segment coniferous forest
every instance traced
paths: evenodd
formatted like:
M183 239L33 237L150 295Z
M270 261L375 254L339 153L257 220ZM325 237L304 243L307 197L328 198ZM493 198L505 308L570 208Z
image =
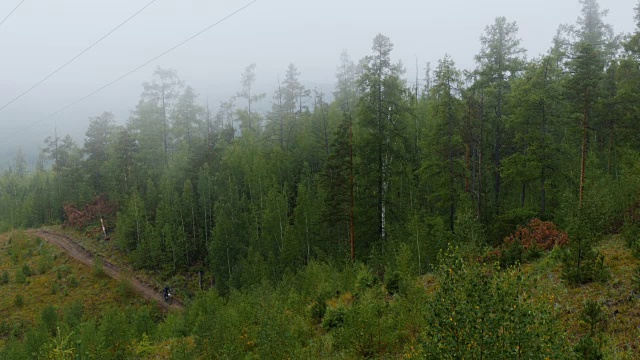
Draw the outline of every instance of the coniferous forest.
M603 239L621 239L630 253L640 256L640 4L628 4L638 25L634 34L616 34L596 0L582 0L577 23L560 27L547 52L530 58L521 45L518 25L500 16L481 33L475 69L460 69L448 54L428 68L421 83L408 82L405 67L394 59L393 40L380 33L372 39L370 55L353 60L345 50L337 60L333 94L306 88L294 63L269 95L255 91L256 63L238 75L238 94L217 106L199 103L197 90L182 81L176 70L158 67L143 85L138 104L122 126L108 110L91 118L84 140L56 133L46 138L35 168L28 167L25 155L17 151L11 168L0 175L0 232L57 225L87 234L95 242L106 243L134 268L173 284L185 310L164 315L148 308L130 308L67 321L69 310L52 308L21 329L2 324L0 358L97 358L277 358L582 359L634 359L640 352L640 332L631 333L626 345L615 344L600 328L607 309L601 298L579 304L574 325L559 320L559 306L534 278L544 264L557 265L554 279L568 289L615 281L602 246ZM640 293L639 269L631 299ZM104 222L108 240L101 234L100 219Z

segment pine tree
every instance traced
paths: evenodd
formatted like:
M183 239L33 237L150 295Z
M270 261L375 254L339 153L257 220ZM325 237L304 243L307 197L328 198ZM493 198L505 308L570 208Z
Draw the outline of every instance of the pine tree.
M165 163L169 161L170 143L169 135L170 129L169 118L173 105L179 96L179 92L184 86L184 84L177 75L177 71L172 69L164 69L159 67L154 71L152 83L147 82L143 83L144 91L140 100L151 106L155 116L154 122L159 129L161 129L163 147L165 158Z
M141 255L136 257L138 266L147 266L151 265L145 260L145 256L149 253L149 241L147 231L147 222L146 207L142 198L137 191L133 191L122 211L118 212L117 216L116 233L116 242L120 250L127 253L136 251Z
M309 166L305 164L302 173L302 177L297 189L296 206L292 214L292 226L288 227L286 233L281 258L287 269L295 270L309 263L319 244L319 238L324 228L320 226L320 213L321 207L319 203L320 199L314 196L317 192L314 179Z
M559 130L566 126L567 103L564 99L564 90L562 86L564 78L563 70L558 64L556 56L552 53L528 63L522 77L516 80L513 84L510 100L513 105L513 114L507 125L514 137L515 152L503 159L504 176L508 181L522 185L518 205L523 208L538 208L537 213L542 217L546 216L550 185L556 183L558 178L568 175L563 173L562 159L570 156L566 145L567 141ZM538 197L531 189L539 188Z
M423 171L427 173L427 180L436 186L434 193L435 201L447 215L449 228L453 233L458 198L463 191L464 167L462 160L464 152L461 135L463 107L460 97L462 85L461 73L456 69L454 61L447 54L439 62L435 72L435 79L429 95L432 105L432 127L429 132L429 139L425 144L428 152L427 159L423 165Z
M113 133L115 120L113 114L109 112L104 112L103 114L89 119L89 126L85 135L86 136L83 149L88 158L85 161L88 173L91 178L92 186L95 193L101 193L106 191L106 172L104 168L109 156L108 151L112 141L114 140Z
M187 86L182 94L178 97L171 114L172 123L171 130L174 144L178 151L187 151L192 154L197 144L202 141L201 136L204 132L204 123L203 119L205 112L204 108L197 103L197 94L192 87Z
M612 26L604 22L604 18L608 15L608 10L601 10L597 0L580 0L580 4L582 5L581 14L577 21L576 35L579 42L583 42L588 44L599 51L601 56L607 58L611 58L614 54L618 47L619 38L614 33Z
M338 248L350 252L353 261L355 258L354 230L353 199L353 184L354 178L353 153L352 124L351 117L346 113L334 134L331 144L330 153L321 174L321 185L324 204L322 214L323 222L326 228L325 235L328 247L323 246L323 250L333 253L341 253L332 249L336 243Z
M504 117L508 115L508 108L505 103L505 99L510 90L509 80L522 70L524 49L520 45L520 41L518 37L518 27L515 22L507 22L506 17L498 17L492 25L486 27L485 32L481 37L482 48L476 58L479 68L480 80L483 86L490 90L490 96L491 104L485 109L494 109L487 113L493 132L493 174L494 182L493 191L495 212L499 214L502 175L501 170L502 159L504 155L505 140L504 127Z
M242 90L236 94L237 97L247 101L246 114L247 112L246 120L241 123L242 132L249 131L258 132L260 127L258 115L252 111L252 104L254 104L254 110L255 108L255 103L263 99L267 95L264 93L252 93L256 78L255 71L257 64L253 63L246 67L242 75Z
M374 39L372 49L374 54L366 58L363 73L359 80L359 90L361 94L358 106L358 123L360 130L354 136L359 139L360 176L358 197L364 201L362 209L375 209L367 214L367 224L362 223L362 228L369 230L362 234L365 238L382 240L383 247L388 230L389 205L389 192L395 167L402 163L406 125L404 121L404 111L406 110L404 81L400 77L403 71L401 64L393 65L390 57L393 45L388 37L378 34Z
M579 187L579 206L582 207L586 173L586 166L588 151L588 135L590 127L590 123L593 107L599 96L599 86L603 74L604 64L603 58L597 49L590 42L580 42L574 46L573 58L568 65L572 75L568 83L571 98L575 106L576 113L580 115L580 126L582 135L581 148L581 161Z

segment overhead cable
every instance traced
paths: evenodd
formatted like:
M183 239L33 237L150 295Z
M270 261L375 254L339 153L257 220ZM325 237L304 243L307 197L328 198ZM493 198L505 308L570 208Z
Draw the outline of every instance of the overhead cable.
M110 35L124 25L143 11L158 0L152 0L143 7L130 16L96 41L76 55L55 70L45 77L23 92L2 106L0 110L1 111L40 85L54 75L70 64L91 49L101 42Z
M259 0L253 0L200 31L177 44L126 73L107 83L97 89L82 97L38 120L4 137L3 139L11 137L58 114L79 103L132 74L146 66L165 55L173 51L214 27L227 20L257 2Z
M0 22L0 26L2 26L7 19L20 7L25 0L22 0L9 14Z

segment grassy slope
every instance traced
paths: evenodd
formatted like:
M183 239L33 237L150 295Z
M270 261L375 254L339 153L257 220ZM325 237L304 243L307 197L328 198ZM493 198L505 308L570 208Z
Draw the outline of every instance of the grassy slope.
M62 318L61 309L77 301L83 302L85 318L92 318L98 316L107 308L112 306L141 305L149 303L134 295L127 287L125 283L120 283L87 266L78 263L69 257L61 249L21 232L0 234L0 274L7 270L10 279L9 283L0 285L0 321L11 326L18 324L28 327L36 323L42 310L48 305L56 306L59 314ZM22 283L16 282L16 274L22 271L27 264L33 274ZM20 295L24 302L18 306L16 299ZM0 335L0 346L5 339Z
M637 359L640 352L640 294L634 290L633 275L640 264L639 260L634 257L619 236L612 236L605 239L599 244L598 249L605 257L605 262L610 273L609 281L602 283L597 282L575 287L569 286L561 278L562 267L557 250L535 263L525 265L523 269L531 275L535 285L532 291L534 296L543 301L549 301L558 310L565 328L572 343L576 343L580 337L587 333L587 326L580 319L580 315L584 302L588 299L599 302L603 307L606 320L603 325L603 349L607 359Z
M122 285L111 279L96 275L94 270L73 261L58 249L29 237L23 233L0 234L0 274L7 269L10 275L10 284L0 285L0 291L4 296L0 297L0 318L9 324L24 322L26 327L36 322L43 308L49 304L62 308L76 301L81 301L85 306L85 316L92 317L97 316L108 307L114 304L145 304L135 296L123 296ZM571 342L575 342L588 331L586 325L580 321L580 312L586 299L596 300L603 305L606 317L602 338L606 359L636 359L640 351L640 296L635 289L633 276L640 263L626 247L622 239L613 235L605 239L599 244L599 250L604 254L611 276L606 283L594 283L576 287L568 286L561 278L561 264L557 250L537 261L523 266L523 270L531 276L533 286L529 291L533 298L551 303L557 309ZM191 337L152 344L147 358L162 354L181 343L193 346ZM27 263L34 274L23 284L16 284L15 274L23 268ZM111 246L93 243L106 258L118 258ZM437 280L430 274L420 280L430 292L436 286ZM25 300L23 306L16 306L15 297L21 293ZM46 270L41 275L38 270ZM0 347L3 341L0 337Z
M136 278L151 286L156 288L159 293L164 287L168 285L173 289L175 298L181 301L185 300L185 294L195 294L199 288L198 276L196 271L174 275L167 275L173 273L173 269L159 270L155 271L140 269L134 270L128 261L127 256L117 249L114 238L116 234L111 234L111 239L107 241L103 240L99 231L94 231L93 233L77 231L71 228L63 228L60 226L51 226L46 228L57 233L64 234L74 239L78 244L91 253L99 256L129 273L135 273ZM205 287L211 285L211 279L208 277L202 280Z

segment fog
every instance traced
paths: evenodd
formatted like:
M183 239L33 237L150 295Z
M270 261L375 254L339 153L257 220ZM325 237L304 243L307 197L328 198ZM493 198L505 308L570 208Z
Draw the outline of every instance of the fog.
M45 137L53 134L56 127L59 135L71 134L80 145L90 117L109 111L115 113L118 123L124 123L138 101L143 82L150 80L155 67L175 68L182 79L197 90L203 103L208 100L215 112L220 101L228 99L240 89L240 74L247 65L256 62L257 90L268 94L261 107L266 108L279 78L283 78L288 63L294 63L301 73L300 79L306 87L331 91L340 53L346 48L355 61L369 54L373 37L378 33L388 36L395 45L392 57L403 62L407 70L407 78L414 82L417 61L421 78L427 61L434 64L446 53L450 54L460 68L471 69L475 66L473 57L480 49L479 37L496 16L503 16L519 25L522 42L530 58L546 52L558 27L562 23L574 24L580 12L579 0L486 0L482 1L454 0L439 2L424 0L326 0L321 2L298 0L260 0L191 41L93 96L54 116L44 118L144 63L247 4L250 1L156 0L153 4L93 48L29 93L0 112L0 167L6 166L11 155L19 148L28 153L31 163ZM26 0L0 27L0 107L5 104L49 74L147 4L151 0ZM633 1L599 0L601 7L610 11L606 20L619 33L628 33L634 30ZM21 0L0 0L0 21L18 4Z

